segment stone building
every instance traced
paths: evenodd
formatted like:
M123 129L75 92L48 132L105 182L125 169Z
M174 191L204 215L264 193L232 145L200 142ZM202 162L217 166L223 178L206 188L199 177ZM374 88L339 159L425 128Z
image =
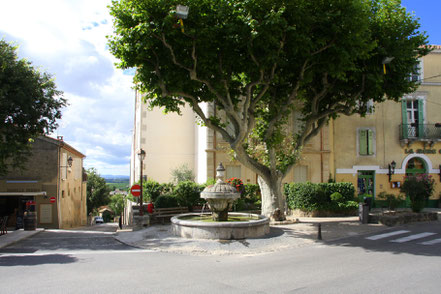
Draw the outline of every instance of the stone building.
M83 160L85 156L68 144L61 137L57 139L41 136L32 143L32 154L27 162L24 170L10 170L6 176L0 177L0 215L9 215L8 227L16 227L18 219L19 226L28 201L34 201L37 215L37 227L46 228L69 228L81 226L87 224L86 195L86 177L83 171Z

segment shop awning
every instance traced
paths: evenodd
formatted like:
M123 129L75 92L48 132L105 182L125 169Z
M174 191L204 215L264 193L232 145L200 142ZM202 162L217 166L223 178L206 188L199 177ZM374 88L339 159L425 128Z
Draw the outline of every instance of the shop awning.
M40 192L0 192L0 196L46 196L47 194L47 192L46 191L42 191Z

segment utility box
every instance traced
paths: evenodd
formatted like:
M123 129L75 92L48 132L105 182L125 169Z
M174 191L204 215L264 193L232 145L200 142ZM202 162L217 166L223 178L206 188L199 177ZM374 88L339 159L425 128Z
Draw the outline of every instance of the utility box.
M359 220L361 224L366 224L368 223L369 213L369 208L368 204L363 203L359 203Z

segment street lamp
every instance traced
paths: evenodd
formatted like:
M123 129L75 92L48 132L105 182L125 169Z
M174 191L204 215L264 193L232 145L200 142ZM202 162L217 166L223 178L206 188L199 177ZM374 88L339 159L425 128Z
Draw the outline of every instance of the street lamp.
M66 165L60 165L60 168L66 168L66 177L67 179L67 174L68 168L71 168L73 163L73 158L70 156L69 156L66 163L68 164Z
M391 182L391 178L392 174L396 173L395 172L396 163L397 162L393 161L388 165L388 170L389 182Z
M140 213L139 211L140 216L143 216L143 161L145 158L146 153L145 152L143 149L140 149L138 153L138 155L140 162Z

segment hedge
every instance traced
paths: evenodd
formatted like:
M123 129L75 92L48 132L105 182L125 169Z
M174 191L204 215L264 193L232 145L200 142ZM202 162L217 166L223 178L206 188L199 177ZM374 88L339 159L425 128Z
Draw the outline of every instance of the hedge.
M284 192L286 196L287 204L290 209L299 209L303 211L322 211L324 210L337 212L356 209L358 205L354 197L355 189L352 183L319 183L317 184L308 182L306 183L296 183L286 184L284 188ZM341 197L333 197L334 200L331 199L331 195L337 193L341 194Z

